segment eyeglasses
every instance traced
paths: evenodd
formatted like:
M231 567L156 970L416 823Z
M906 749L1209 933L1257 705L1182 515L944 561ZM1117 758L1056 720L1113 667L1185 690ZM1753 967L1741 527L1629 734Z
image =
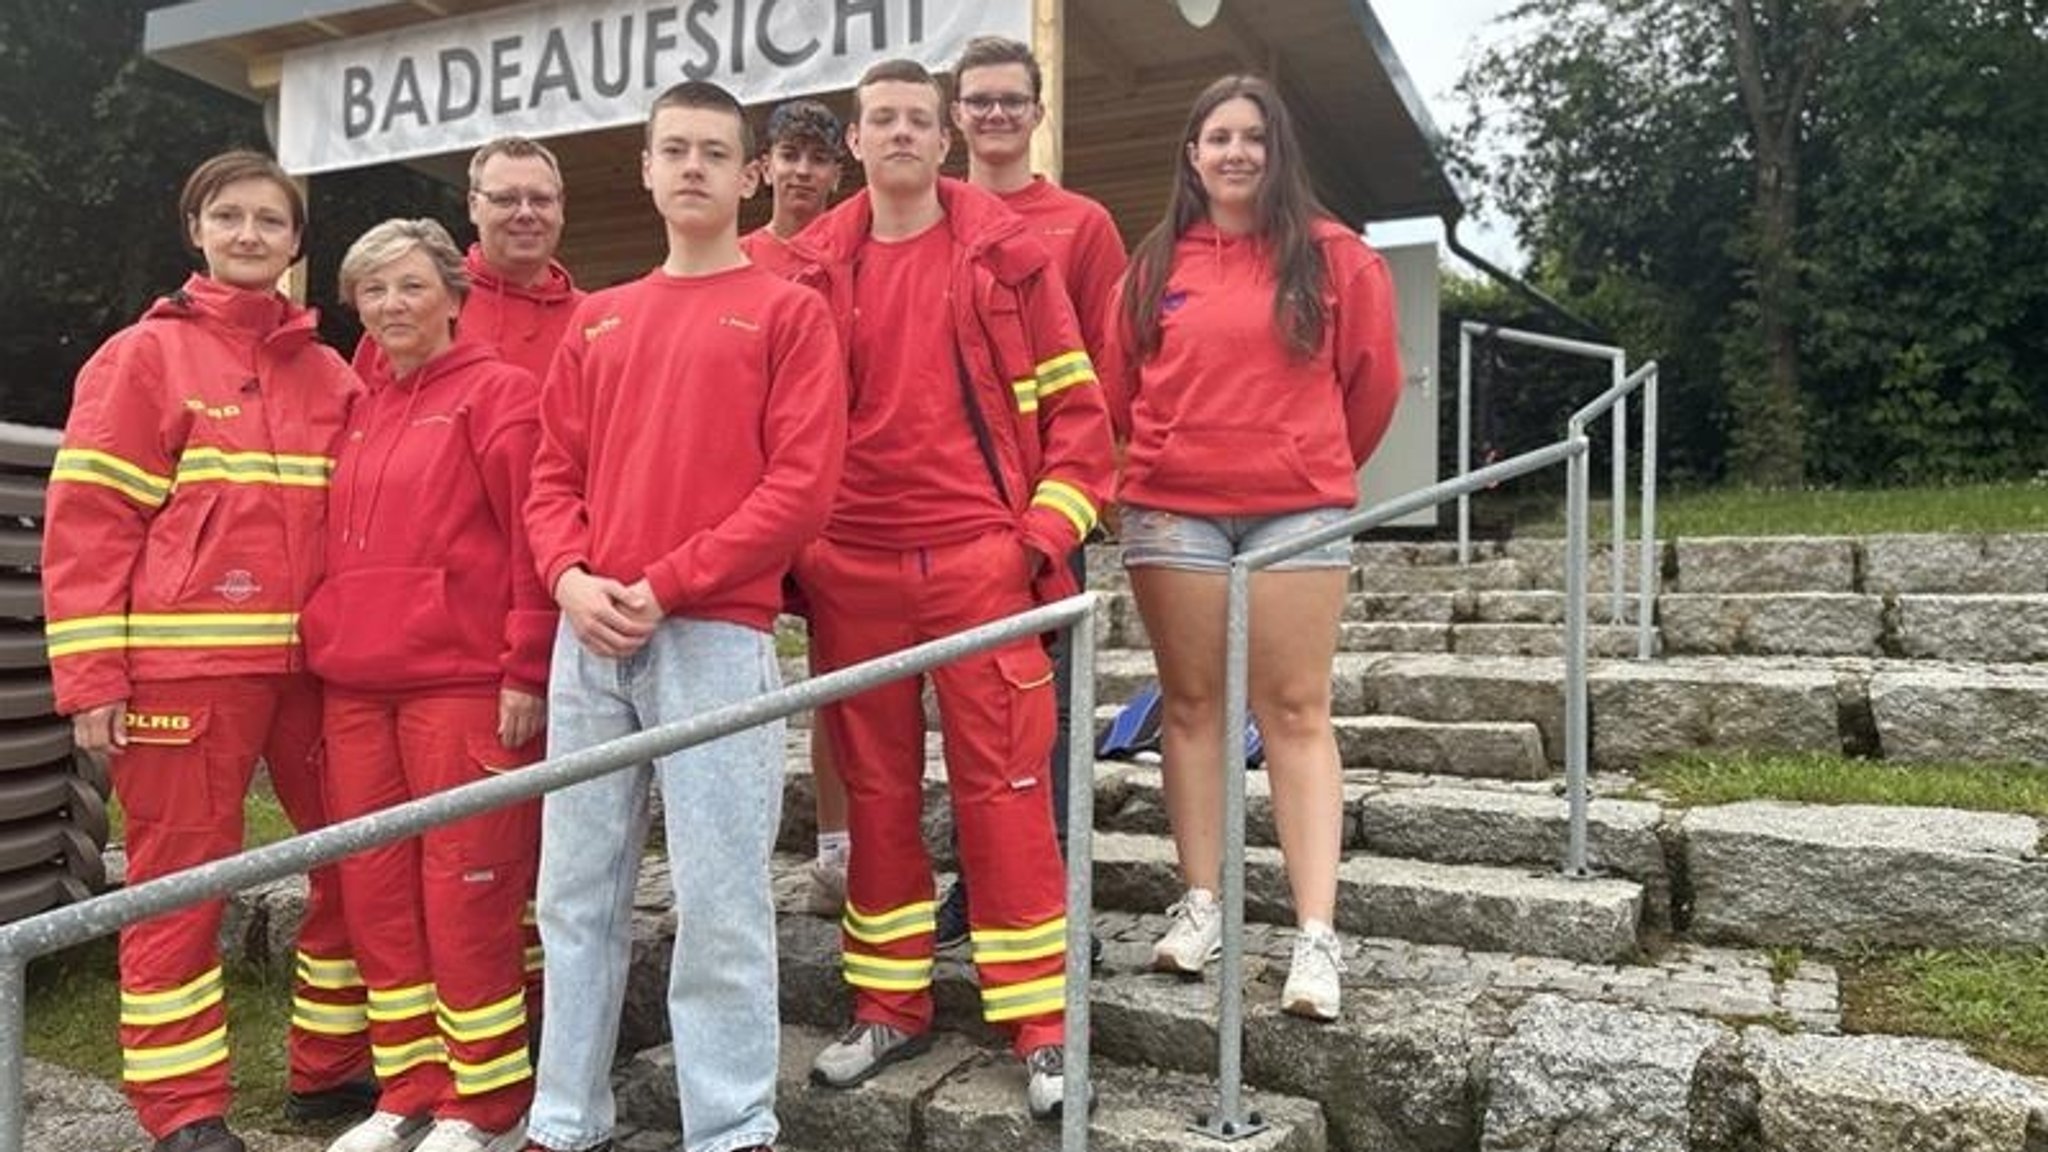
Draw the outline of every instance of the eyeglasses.
M547 213L558 207L562 200L557 194L544 192L526 192L510 190L488 191L472 188L472 193L486 201L493 208L502 212L516 212L523 204L537 213Z
M1031 96L1015 93L1006 93L998 95L978 94L961 97L958 102L974 117L985 117L999 108L1006 115L1014 117L1020 115L1036 102Z

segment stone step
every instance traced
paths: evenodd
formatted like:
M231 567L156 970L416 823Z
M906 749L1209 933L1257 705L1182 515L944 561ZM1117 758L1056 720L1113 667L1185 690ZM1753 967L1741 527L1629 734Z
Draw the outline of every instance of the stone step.
M1882 597L1840 592L1706 593L1665 593L1658 601L1658 620L1666 651L1675 655L1766 655L1877 656L1883 652L1886 633Z
M2040 947L2048 944L2048 862L2041 859L2042 823L2030 816L1949 809L1811 805L1754 801L1688 811L1679 821L1693 896L1691 932L1705 940L1846 950L1861 947Z
M1340 930L1359 934L1592 961L1613 961L1635 954L1643 904L1642 886L1627 880L1566 880L1553 872L1446 864L1353 854L1339 863L1336 920ZM1182 886L1171 841L1164 837L1102 832L1094 838L1097 907L1130 911L1163 909L1182 895ZM1254 846L1246 851L1246 916L1269 923L1291 923L1295 915L1279 850Z
M1565 619L1565 594L1560 590L1529 589L1486 591L1474 593L1468 605L1461 605L1461 619L1481 623L1561 625ZM1589 622L1601 625L1630 624L1637 619L1637 608L1640 598L1632 593L1623 596L1623 619L1618 622L1613 619L1611 598L1604 593L1596 596L1589 595L1588 613Z
M1561 657L1565 650L1564 626L1547 624L1472 623L1453 625L1450 630L1450 651L1456 654L1482 656ZM1632 625L1594 624L1586 629L1586 647L1590 657L1635 658L1640 643L1637 629ZM1656 655L1660 648L1653 628L1650 654Z
M1902 594L1895 597L1895 633L1899 653L1905 657L1975 662L2010 663L2048 661L2048 594L2018 595L1950 595Z
M783 1028L776 1112L783 1129L778 1148L858 1149L866 1152L980 1152L985 1149L1052 1152L1060 1147L1059 1125L1029 1121L1023 1103L1025 1076L1021 1063L1004 1051L976 1044L954 1032L939 1033L928 1052L890 1067L856 1089L840 1091L816 1087L807 1080L811 1061L837 1034L830 1030L789 1025ZM1188 1129L1191 1118L1215 1105L1214 1085L1205 1080L1150 1068L1129 1068L1099 1057L1090 1062L1097 1103L1091 1119L1089 1147L1107 1152L1201 1152L1215 1146L1211 1138ZM1261 1152L1324 1152L1329 1146L1321 1108L1311 1100L1253 1091L1245 1104L1265 1118L1267 1130L1231 1146ZM665 1117L672 1126L677 1115L673 1049L666 1045L637 1053L617 1075L619 1108L628 1122L652 1125Z
M1370 593L1408 593L1449 592L1527 588L1532 582L1517 561L1506 559L1477 560L1467 565L1385 565L1353 568L1352 591Z

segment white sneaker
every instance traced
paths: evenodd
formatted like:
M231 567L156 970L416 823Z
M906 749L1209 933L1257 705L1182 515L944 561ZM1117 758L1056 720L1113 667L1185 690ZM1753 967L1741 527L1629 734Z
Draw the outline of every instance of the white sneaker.
M847 888L847 868L846 857L834 858L818 857L806 869L805 904L808 911L816 915L837 919L843 915Z
M1303 931L1295 938L1288 976L1281 995L1281 1009L1292 1015L1325 1022L1338 1020L1340 1014L1341 992L1340 976L1346 969L1342 959L1340 939L1333 930L1323 928L1313 931Z
M525 1126L523 1119L504 1132L494 1133L483 1130L470 1122L454 1119L443 1119L435 1122L430 1132L422 1142L417 1145L415 1152L520 1152L524 1148Z
M379 1111L344 1132L328 1146L327 1152L412 1152L426 1137L431 1121L429 1116L406 1116L384 1111Z
M1154 944L1152 968L1156 971L1198 976L1207 964L1217 959L1221 952L1222 909L1214 893L1204 889L1190 889L1181 900L1170 906L1166 911L1172 922L1167 933Z

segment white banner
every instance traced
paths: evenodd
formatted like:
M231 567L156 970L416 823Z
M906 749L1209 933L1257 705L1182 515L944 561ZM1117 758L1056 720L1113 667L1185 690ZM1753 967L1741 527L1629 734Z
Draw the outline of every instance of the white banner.
M1030 42L1032 0L682 0L671 4L627 0L552 0L294 51L284 59L279 108L278 158L296 175L469 149L504 133L543 137L641 122L653 98L674 83L697 78L720 83L747 105L851 87L867 66L885 58L911 57L937 72L948 69L972 35L998 34Z

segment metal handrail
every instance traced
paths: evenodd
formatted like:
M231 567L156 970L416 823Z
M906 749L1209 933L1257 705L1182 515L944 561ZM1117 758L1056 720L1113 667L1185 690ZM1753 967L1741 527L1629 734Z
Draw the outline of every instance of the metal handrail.
M1245 835L1245 726L1247 713L1250 575L1255 571L1320 546L1351 537L1392 520L1560 462L1582 467L1588 447L1584 435L1578 434L1548 446L1381 503L1310 532L1236 555L1229 570L1226 626L1224 859L1221 879L1223 916L1218 1029L1218 1104L1215 1113L1197 1117L1193 1127L1219 1140L1238 1141L1265 1129L1265 1122L1255 1113L1245 1113L1242 1101L1243 951ZM1583 871L1586 778L1584 748L1573 758L1568 735L1567 792L1571 797L1569 842L1579 845L1577 867ZM1573 582L1568 577L1566 612L1572 620L1585 617L1583 573L1573 596ZM1584 692L1578 694L1579 723L1567 727L1584 745Z
M1658 370L1654 361L1631 373L1626 370L1626 351L1618 347L1468 321L1460 325L1459 395L1457 445L1459 475L1469 474L1471 463L1471 347L1474 334L1561 353L1609 362L1613 384L1600 396L1577 411L1568 421L1567 436L1581 434L1587 422L1602 411L1611 411L1611 430L1614 441L1611 465L1610 621L1616 625L1626 622L1624 561L1627 511L1627 397L1640 387L1644 394L1640 486L1643 506L1640 529L1637 618L1637 659L1648 660L1654 653L1653 620L1656 487L1656 464L1658 453ZM1467 495L1458 501L1458 563L1469 564L1471 551L1470 501Z
M204 864L0 926L0 1152L22 1152L25 1121L26 966L31 959L113 932L128 924L307 869L483 811L519 802L810 709L1023 637L1058 630L1068 631L1075 671L1070 683L1068 880L1066 1077L1062 1147L1068 1152L1086 1152L1089 1062L1087 986L1090 964L1093 790L1094 618L1100 607L1100 593L1084 593L802 682L691 718L651 729Z

